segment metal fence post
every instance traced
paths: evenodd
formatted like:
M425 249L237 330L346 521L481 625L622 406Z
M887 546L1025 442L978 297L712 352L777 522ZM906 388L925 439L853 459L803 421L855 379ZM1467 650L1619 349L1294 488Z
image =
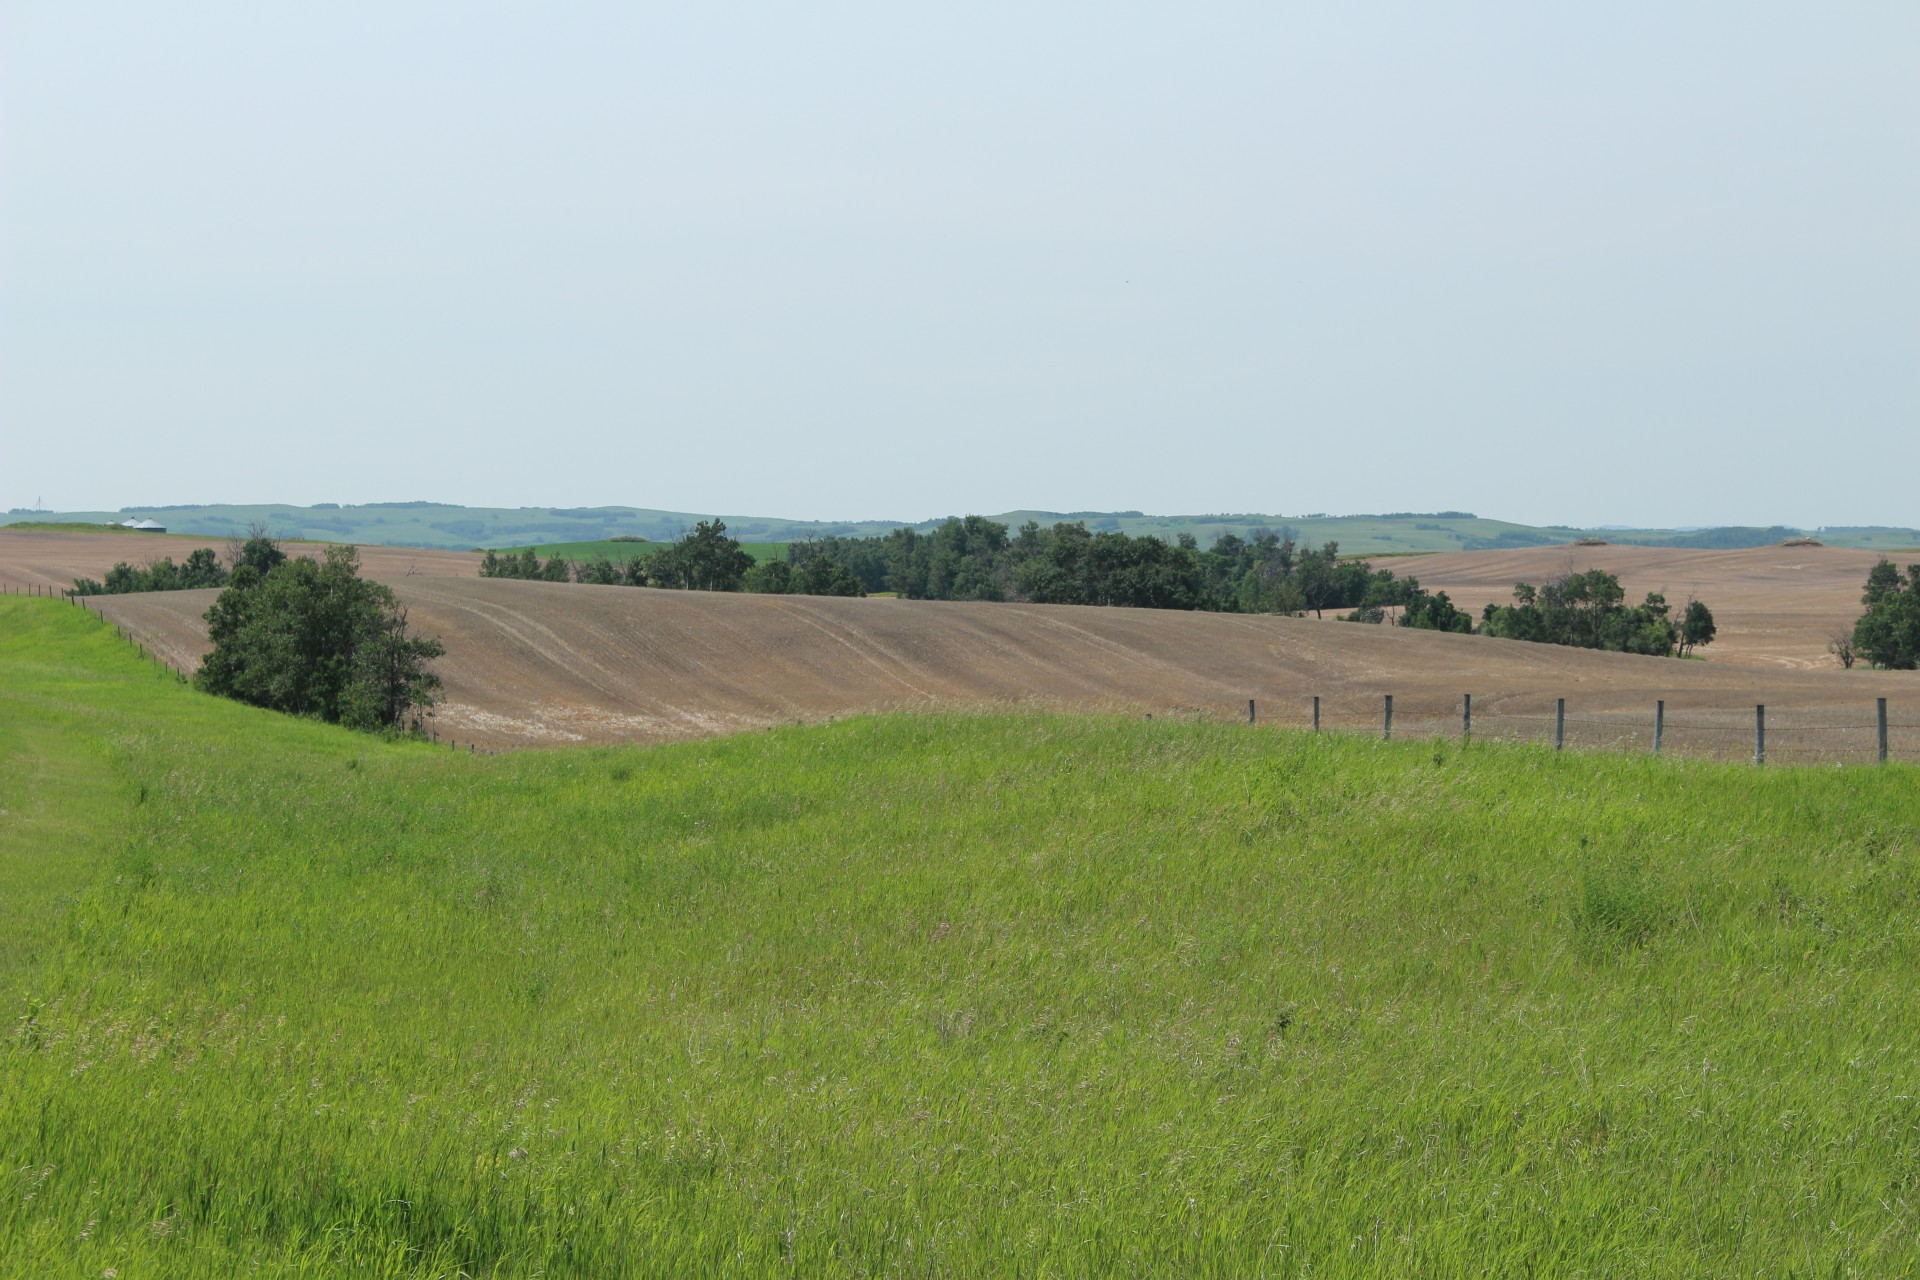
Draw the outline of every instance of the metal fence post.
M1889 754L1888 748L1889 742L1888 732L1887 699L1883 697L1877 699L1877 727L1878 763L1883 765L1887 763Z
M1554 738L1554 749L1558 751L1562 750L1564 745L1565 699L1560 697L1556 702Z
M1384 696L1383 721L1383 740L1391 740L1393 712L1393 695L1388 694Z
M1250 725L1256 723L1256 704L1254 699L1248 698L1247 710L1248 722Z
M1470 738L1472 719L1472 693L1465 693L1463 697L1463 713L1462 732L1463 740Z
M1765 715L1764 704L1755 704L1755 733L1754 764L1757 766L1765 764Z
M1318 733L1321 729L1321 699L1319 695L1314 695L1312 701L1313 732Z
M1657 756L1661 754L1663 741L1664 727L1664 700L1656 700L1656 713L1653 744L1653 754Z

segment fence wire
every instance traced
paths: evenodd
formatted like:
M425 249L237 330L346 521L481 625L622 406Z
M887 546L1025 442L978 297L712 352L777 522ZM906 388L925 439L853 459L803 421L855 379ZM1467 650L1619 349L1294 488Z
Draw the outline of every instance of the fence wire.
M1442 708L1429 701L1395 702L1389 719L1383 696L1321 697L1317 722L1322 731L1416 740L1443 739L1536 743L1568 750L1628 751L1725 760L1759 760L1768 764L1838 764L1920 759L1920 704L1887 700L1883 756L1880 700L1870 698L1857 705L1769 706L1761 699L1734 705L1703 705L1691 698L1637 708L1583 708L1569 700L1564 714L1530 696L1526 709L1505 709L1501 695L1475 696L1469 723L1460 700ZM1257 724L1311 729L1315 721L1311 699L1289 698L1259 702ZM1765 706L1763 726L1755 706Z

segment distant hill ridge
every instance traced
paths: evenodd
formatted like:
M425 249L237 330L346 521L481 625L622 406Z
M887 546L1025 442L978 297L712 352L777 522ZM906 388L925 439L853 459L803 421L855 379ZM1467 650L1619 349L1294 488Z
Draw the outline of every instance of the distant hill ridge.
M1794 537L1815 536L1828 545L1893 550L1920 547L1920 529L1876 526L1844 526L1807 530L1783 526L1656 529L1525 525L1459 511L1284 515L1225 513L1161 516L1133 510L1056 512L1036 509L993 514L989 518L1017 527L1023 523L1085 522L1090 529L1173 539L1187 533L1206 546L1225 534L1247 539L1268 532L1311 544L1338 541L1343 552L1374 555L1519 548L1560 544L1598 535L1612 542L1700 548L1732 548L1773 545ZM670 541L713 512L680 512L623 506L489 508L417 500L352 504L175 504L126 507L117 512L13 509L6 514L10 523L103 523L155 516L173 532L212 538L237 536L260 522L282 537L449 549L492 548L602 540L623 536ZM729 532L747 542L783 542L821 536L873 536L904 526L927 531L946 519L818 521L723 513Z

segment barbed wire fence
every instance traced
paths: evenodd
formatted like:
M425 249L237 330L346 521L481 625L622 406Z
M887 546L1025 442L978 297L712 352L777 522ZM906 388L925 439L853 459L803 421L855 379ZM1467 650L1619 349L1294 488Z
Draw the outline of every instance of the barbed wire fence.
M1393 738L1547 743L1557 750L1619 751L1780 764L1886 763L1920 756L1920 705L1891 706L1888 697L1873 697L1858 704L1768 705L1764 700L1730 706L1697 694L1655 700L1645 709L1583 707L1566 699L1521 695L1461 696L1445 707L1428 700L1396 702L1394 694L1355 694L1246 702L1247 722ZM126 627L106 622L140 657L180 683L190 683L190 674L148 648ZM100 608L50 585L0 583L0 594L21 594L61 599L105 618ZM469 753L498 754L469 741ZM439 744L437 725L426 729L428 741ZM449 736L446 743L456 752L461 744Z
M1560 750L1632 752L1772 764L1886 763L1920 755L1920 698L1896 703L1876 695L1856 703L1768 705L1764 700L1733 705L1699 694L1653 699L1642 709L1623 708L1614 701L1588 708L1566 698L1525 695L1461 696L1444 706L1431 699L1410 700L1389 694L1354 694L1247 702L1247 722L1394 739L1452 739L1460 741L1533 742Z

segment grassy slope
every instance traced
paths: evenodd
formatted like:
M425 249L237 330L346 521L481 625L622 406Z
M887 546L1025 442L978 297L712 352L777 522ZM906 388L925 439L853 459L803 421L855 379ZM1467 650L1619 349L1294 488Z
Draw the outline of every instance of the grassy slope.
M646 750L575 750L480 758L367 739L214 701L152 675L89 616L47 600L0 598L0 893L8 904L0 997L12 1002L0 1073L0 1274L495 1274L499 1275L858 1274L1912 1274L1920 1152L1920 780L1912 769L1773 771L1109 719L892 717Z

